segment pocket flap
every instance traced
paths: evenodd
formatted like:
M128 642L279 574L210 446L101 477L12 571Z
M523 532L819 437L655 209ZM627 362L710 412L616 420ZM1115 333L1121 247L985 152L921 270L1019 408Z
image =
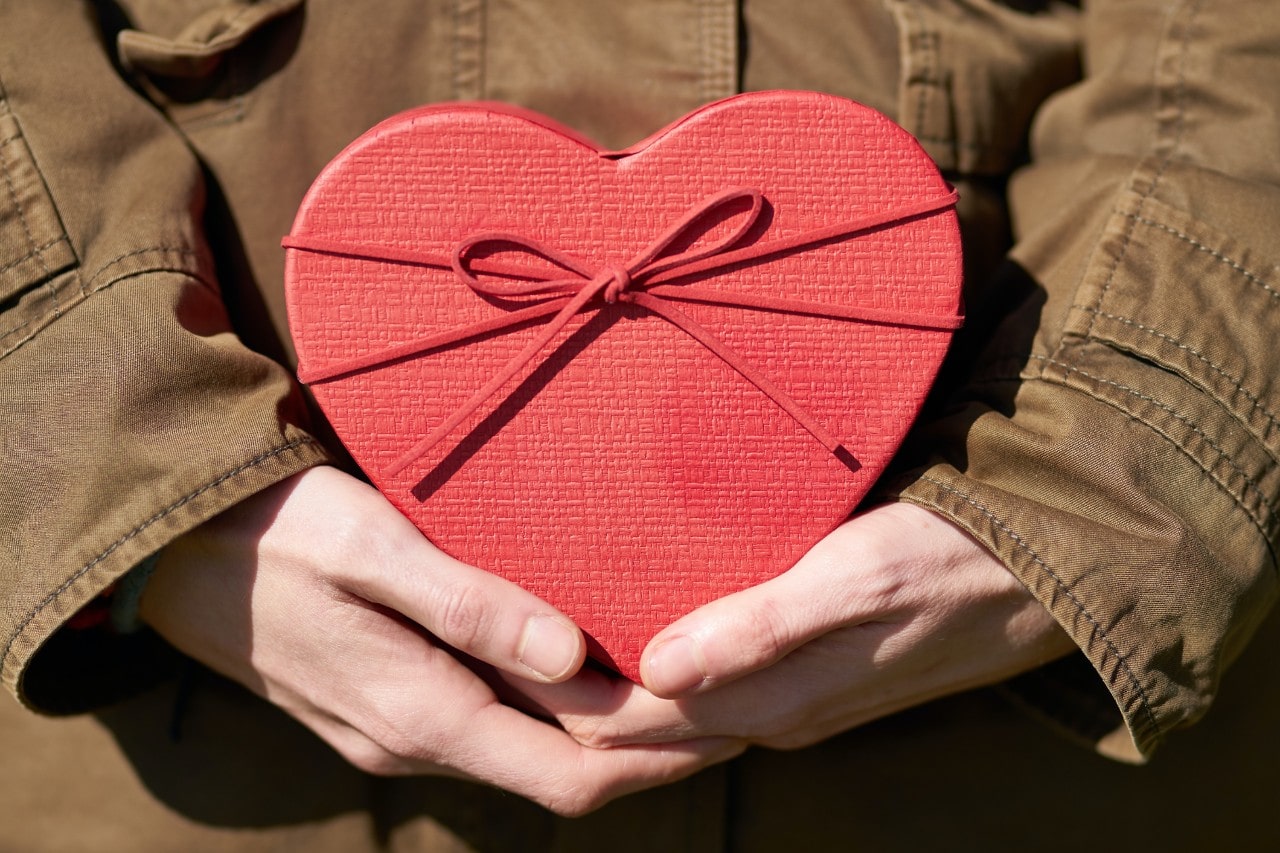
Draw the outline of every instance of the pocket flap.
M195 19L174 38L164 38L138 30L126 29L118 34L117 48L122 65L129 70L167 77L190 78L205 76L216 69L226 53L240 45L267 23L302 6L305 0L238 0L208 11Z

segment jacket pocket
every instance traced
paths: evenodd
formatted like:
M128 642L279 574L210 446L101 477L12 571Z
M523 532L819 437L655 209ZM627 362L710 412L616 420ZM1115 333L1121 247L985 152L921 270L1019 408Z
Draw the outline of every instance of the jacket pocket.
M12 300L24 291L48 281L60 272L74 265L76 258L52 199L24 137L19 123L4 99L0 97L0 310L8 309Z

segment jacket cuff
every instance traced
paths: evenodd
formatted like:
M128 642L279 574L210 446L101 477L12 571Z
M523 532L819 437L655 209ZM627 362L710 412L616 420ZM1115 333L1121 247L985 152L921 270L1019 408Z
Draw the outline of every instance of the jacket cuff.
M0 577L0 669L5 687L31 708L48 713L72 713L122 698L156 677L166 657L150 633L108 638L59 630L73 615L151 553L251 494L332 457L302 426L308 418L300 394L283 367L245 348L225 326L225 315L216 293L196 278L179 272L156 269L134 272L87 295L4 359L6 400L0 427L12 449L0 474L3 559L21 561Z
M1006 691L1112 758L1144 762L1173 731L1196 722L1210 707L1223 674L1268 611L1277 593L1268 523L1261 526L1248 497L1249 479L1224 480L1220 470L1266 464L1265 454L1208 398L1174 375L1105 346L1083 345L1071 356L1071 370L1035 359L1019 377L986 378L987 399L970 400L931 422L916 438L930 449L931 463L896 482L890 496L929 507L970 533L1009 568L1077 643L1083 654L1009 682ZM1239 448L1234 458L1221 457L1205 443L1232 442Z
M31 604L6 635L4 684L28 708L46 714L75 714L123 700L173 674L181 657L148 628L122 634L105 625L83 630L66 630L67 620L133 568L145 555L254 493L307 468L330 460L325 450L305 434L290 428L277 444L264 449L185 491L176 483L164 506L129 527L91 558L72 568L59 586Z

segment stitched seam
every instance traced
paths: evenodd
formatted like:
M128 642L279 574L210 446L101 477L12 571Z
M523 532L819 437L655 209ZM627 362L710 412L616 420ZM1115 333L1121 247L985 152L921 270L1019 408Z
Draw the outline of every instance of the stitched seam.
M1100 309L1125 258L1135 230L1137 220L1147 201L1152 197L1181 143L1186 125L1186 61L1190 46L1191 26L1204 1L1196 0L1189 10L1179 49L1179 62L1175 90L1175 101L1177 108L1172 143L1148 185L1139 197L1137 214L1125 214L1128 221L1120 247L1094 304L1096 309ZM1090 323L1085 332L1086 336L1092 335L1097 313L1090 316ZM1112 209L1113 214L1120 213L1118 206Z
M1248 280L1261 288L1274 298L1280 300L1280 291L1275 290L1263 279L1233 259L1217 250L1204 244L1187 234L1164 223L1134 214L1125 214L1141 223L1164 231L1188 243L1198 250L1206 253L1235 270Z
M1178 441L1159 426L1122 407L1118 403L1074 386L1064 386L1071 387L1080 392L1119 411L1132 421L1145 426L1167 441L1176 449L1194 463L1200 470L1211 478L1221 491L1231 499L1250 520L1271 549L1270 535L1262 519L1258 517L1256 511L1247 506L1212 469L1196 457ZM1047 360L1070 373L1076 373L1096 381L1109 384L1107 380L1092 376L1085 372L1057 361ZM1260 498L1260 502L1266 505L1274 520L1274 512L1265 498ZM1248 486L1257 490L1256 484L1246 476L1245 481ZM1117 385L1119 389L1128 391L1143 399L1147 399L1124 387ZM1222 459L1227 458L1220 448L1214 447ZM1272 567L1280 574L1280 564ZM1053 381L1047 378L1043 381Z
M45 315L39 315L41 316L30 318L19 325L0 333L0 341L17 334L36 321L45 319Z
M81 277L80 291L82 298L94 293L100 292L127 278L158 272L167 272L185 275L214 292L218 292L216 286L191 270L171 267L154 266L121 274L101 284L94 284L109 268L128 258L155 252L175 253L185 257L197 257L198 253L187 248L159 246L136 250L122 254L104 263L87 282ZM53 311L35 316L12 328L0 333L0 341L14 336L33 324L46 321L51 318L55 319L63 313L58 307L55 293ZM0 354L0 358L6 357L31 339L31 337L19 342L6 352ZM51 290L55 289L56 282L52 281L48 284Z
M1158 737L1163 737L1163 729L1152 708L1148 694L1131 667L1126 656L1119 650L1099 621L1054 570L1009 526L992 511L974 498L943 482L928 475L921 475L923 479L961 499L979 511L994 524L1037 565L1047 574L1093 627L1094 634L1102 641L1124 671L1139 694L1141 707Z
M121 254L105 262L93 273L89 277L86 283L86 290L97 290L104 289L117 281L112 279L100 287L95 286L95 282L111 267L126 259L140 255L159 252L177 254L183 257L197 258L197 252L189 248L180 246L153 246ZM131 272L123 274L121 278L139 274ZM158 271L147 269L139 272ZM193 278L198 278L193 272Z
M58 587L37 604L19 623L9 638L0 657L0 664L7 661L18 638L30 623L51 603L83 576L121 547L153 525L194 500L231 479L266 461L305 444L317 444L313 438L297 439L260 454L189 493L142 522L109 545L95 557L78 569Z
M219 294L216 285L186 268L154 266L121 274L96 287L90 292L81 287L85 297L93 293L98 293L106 290L118 283L127 279L155 273L170 273L188 278L217 295ZM0 359L7 357L34 339L38 333L38 329L0 354ZM10 336L23 328L36 322L43 322L51 318L46 314L32 319L1 336L0 339Z
M452 69L453 97L464 99L482 97L485 89L483 56L485 35L484 30L484 0L467 0L453 0ZM475 18L475 25L471 30L467 29L468 17ZM468 81L466 72L468 63L472 80ZM464 30L469 32L465 40Z
M702 71L699 81L700 96L701 100L706 101L711 99L712 80L713 68L712 70L711 25L710 18L712 11L710 3L706 2L697 3L698 11L699 43L698 47L699 59Z
M28 252L23 261L34 257L41 271L41 280L51 279L51 272L41 249L37 248L33 234L30 228L25 210L18 199L8 158L1 158L3 162L5 175L5 182L10 196L19 216L28 247ZM58 302L57 289L54 281L48 280L44 288L48 293L52 306L52 313L55 318L61 315L61 307Z
M7 263L0 267L0 273L4 273L10 269L25 263L33 257L39 255L66 239L64 235L60 235L38 246L32 246L27 254Z
M462 54L461 35L463 11L462 6L462 0L453 0L453 28L451 44L452 76L453 97L457 98L461 96L461 70Z
M59 314L42 312L18 325L4 331L0 335L0 342L19 333L33 324L56 318ZM57 282L50 282L51 287L55 286ZM0 358L9 353L0 353ZM73 304L67 308L73 307Z
M1280 562L1271 543L1270 535L1256 515L1208 468L1178 442L1154 424L1121 407L1115 402L1091 393L1086 389L1063 383L1040 374L1027 374L1023 375L985 378L975 385L990 385L1000 383L1019 383L1036 379L1062 385L1090 397L1118 411L1132 421L1144 425L1167 441L1213 479L1215 483L1248 517L1263 538L1273 559L1273 568L1280 575ZM1081 370L1042 356L1032 357L1061 366L1069 371L1089 375ZM1246 484L1260 492L1252 480L1246 476ZM1214 449L1230 462L1230 458L1215 446ZM1260 498L1261 502L1271 509L1268 499ZM1109 381L1089 376L1099 382ZM1273 520L1275 516L1273 508L1271 513ZM1117 386L1127 391L1124 386Z
M929 111L927 108L932 101L933 91L936 84L936 69L937 63L934 51L937 34L928 31L922 26L918 34L920 53L922 57L922 75L926 85L920 87L920 95L917 100L917 116L916 127L923 131L925 126L925 119Z
M1265 523L1253 508L1246 506L1243 500L1230 489L1229 485L1223 482L1220 476L1213 472L1210 466L1205 464L1173 437L1155 424L1148 420L1142 418L1135 412L1125 409L1116 402L1089 392L1088 389L1072 386L1068 386L1064 383L1058 383L1065 387L1071 388L1114 409L1136 424L1141 424L1162 438L1189 460L1208 476L1222 493L1226 494L1235 505L1249 520L1262 538L1271 554L1272 571L1280 575L1280 561L1277 561L1275 550L1271 543L1271 535ZM1082 375L1097 382L1107 383L1107 380L1094 377L1083 371L1057 361L1046 359L1051 364L1059 366L1070 373L1074 373ZM1275 521L1275 511L1265 497L1259 497L1260 502L1267 507L1268 512ZM1257 490L1256 484L1243 473L1245 483ZM1219 447L1212 448L1221 454L1220 460L1226 459ZM1043 378L1044 382L1052 382L1052 379ZM1138 393L1132 392L1136 396L1141 397ZM1125 389L1123 385L1116 388Z
M8 157L0 156L0 167L3 167L5 184L14 209L17 211L28 248L28 253L20 260L24 261L35 256L44 274L48 276L48 268L39 252L24 209L18 198Z
M1193 356L1232 385L1235 390L1249 401L1252 407L1249 413L1260 412L1272 428L1280 426L1280 421L1261 399L1247 390L1242 384L1242 380L1234 376L1195 349L1166 334L1128 318L1097 310L1089 306L1076 305L1072 307L1130 326L1161 340Z
M701 47L702 65L701 86L704 102L724 97L736 90L736 58L733 31L737 20L733 5L719 0L700 0L699 24L701 32Z
M906 101L909 95L915 105L915 122L910 131L919 138L924 131L925 99L928 93L929 86L924 86L925 92L921 93L919 81L913 84L913 78L929 80L931 76L924 73L925 63L921 62L921 39L926 36L921 20L910 0L901 0L896 4L902 16L902 23L905 33L905 41L902 45L904 56L901 83L903 88L900 96ZM903 113L906 114L907 104L902 103Z
M210 290L216 295L218 291L215 285L187 268L178 266L151 266L144 269L120 274L95 287L89 294L102 292L125 280L154 273L169 273L185 277Z
M1179 421L1196 434L1213 450L1218 454L1218 462L1225 462L1244 482L1246 488L1272 519L1276 519L1275 508L1250 476L1234 462L1231 456L1190 420L1162 402L1121 383L1094 375L1077 367L1041 356L1033 356L1063 369L1069 373L1077 374L1093 381L1113 387L1157 407ZM1254 522L1265 537L1262 520L1239 498L1234 495L1226 483L1219 479L1208 466L1200 462L1178 442L1154 425L1130 412L1120 409L1131 417L1149 426L1176 446L1186 455L1195 461L1204 472L1212 477L1216 482Z

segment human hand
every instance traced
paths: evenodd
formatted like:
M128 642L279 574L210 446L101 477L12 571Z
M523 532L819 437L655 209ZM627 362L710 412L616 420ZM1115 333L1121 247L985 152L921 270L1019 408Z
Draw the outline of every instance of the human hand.
M910 504L890 504L873 509L845 523L816 546L789 571L765 583L712 602L668 626L648 644L640 665L645 687L587 670L562 685L530 685L521 691L583 743L599 748L725 735L776 748L801 748L873 719L954 692L996 682L1065 654L1076 647L1055 621L1002 564L967 535L937 515Z
M142 597L141 617L177 648L256 691L308 726L358 768L380 775L448 775L484 781L522 795L562 814L580 814L624 793L668 782L741 752L743 746L724 738L606 751L588 749L556 727L503 704L479 673L492 666L517 682L554 682L573 676L585 659L582 634L566 616L512 583L452 559L436 549L374 489L330 467L303 472L243 502L167 547Z

